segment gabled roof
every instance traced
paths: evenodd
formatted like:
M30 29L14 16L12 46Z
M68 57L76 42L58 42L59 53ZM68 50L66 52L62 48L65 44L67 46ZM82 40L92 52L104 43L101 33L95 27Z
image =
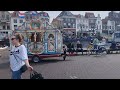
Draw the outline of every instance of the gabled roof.
M14 11L11 15L11 17L18 17L20 12L18 11Z
M81 18L82 15L78 14L79 15L73 15L77 18Z
M108 17L105 17L105 19L102 19L102 24L107 24L108 20L110 21L114 21L112 20Z
M109 20L105 19L102 19L102 24L107 24L107 21Z
M92 13L86 12L85 14L85 18L95 18L95 17L94 13Z
M75 17L70 11L62 11L57 17L57 18L60 17L66 16Z
M54 22L59 22L63 20L55 18L52 20L52 24Z

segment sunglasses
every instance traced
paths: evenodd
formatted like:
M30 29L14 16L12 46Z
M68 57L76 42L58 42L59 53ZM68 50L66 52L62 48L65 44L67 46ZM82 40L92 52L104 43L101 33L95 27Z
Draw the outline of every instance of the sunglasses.
M13 40L17 38L15 38L10 39Z

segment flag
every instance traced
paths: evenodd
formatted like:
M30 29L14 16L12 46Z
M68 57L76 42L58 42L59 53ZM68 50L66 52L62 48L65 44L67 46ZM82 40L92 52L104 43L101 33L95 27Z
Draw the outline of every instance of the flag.
M19 17L21 18L25 18L25 17L24 13L19 13Z

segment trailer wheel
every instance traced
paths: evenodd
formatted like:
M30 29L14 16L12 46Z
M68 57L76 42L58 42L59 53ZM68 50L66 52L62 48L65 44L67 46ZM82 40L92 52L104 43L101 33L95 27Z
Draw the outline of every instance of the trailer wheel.
M36 63L40 62L41 60L42 59L38 56L33 56L32 59L33 62Z

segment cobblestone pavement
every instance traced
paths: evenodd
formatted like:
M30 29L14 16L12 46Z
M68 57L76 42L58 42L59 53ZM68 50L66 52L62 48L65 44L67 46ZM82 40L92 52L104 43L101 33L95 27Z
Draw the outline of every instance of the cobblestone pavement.
M95 56L93 55L89 56L85 55L81 56L73 56L67 57L66 61L63 61L62 58L58 58L58 60L45 60L40 63L31 63L35 70L39 72L43 75L45 79L120 79L120 54L109 54L111 55L99 56ZM0 79L10 79L11 75L9 67L9 63L8 50L0 50L0 52L2 55L2 57L0 57ZM24 73L23 76L24 79L29 79L29 73L28 71Z

